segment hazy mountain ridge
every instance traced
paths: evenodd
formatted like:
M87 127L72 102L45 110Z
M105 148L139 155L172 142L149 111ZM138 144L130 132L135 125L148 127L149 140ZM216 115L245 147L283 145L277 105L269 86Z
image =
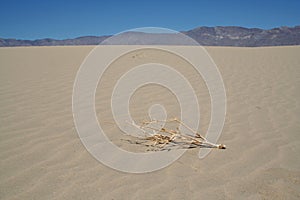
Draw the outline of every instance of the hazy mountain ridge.
M215 46L254 46L269 46L292 45L300 45L300 26L290 27L286 27L274 28L269 30L265 30L256 28L248 28L228 26L229 27L200 27L189 31L183 32L194 39L202 45Z
M300 26L290 27L280 27L267 30L256 28L248 28L233 26L218 26L216 27L200 27L187 31L183 31L181 32L197 41L199 44L207 46L247 46L249 47L266 46L300 45ZM100 43L111 36L84 36L79 38L59 40L48 38L44 39L30 40L6 39L0 38L0 47L26 46L54 46L77 45L96 45ZM125 36L131 40L127 44L172 44L179 37L174 34L173 41L169 40L172 34L161 34L139 33L134 32L129 33ZM121 42L126 45L126 40ZM132 33L131 37L127 36ZM180 41L177 45L181 45ZM155 38L151 36L156 35Z
M34 40L28 40L8 39L4 39L0 38L0 46L4 47L21 46L57 46L76 45L94 45L98 44L110 36L82 36L84 37L73 38L75 39L70 39L58 40L49 38Z

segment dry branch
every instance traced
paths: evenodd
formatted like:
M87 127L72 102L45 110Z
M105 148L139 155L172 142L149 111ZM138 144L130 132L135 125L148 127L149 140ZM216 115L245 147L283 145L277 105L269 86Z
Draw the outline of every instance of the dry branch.
M170 150L173 148L194 148L198 147L207 148L211 148L226 149L226 146L223 144L216 144L209 142L206 138L196 131L191 128L180 120L175 118L164 121L160 120L155 120L145 121L140 125L135 124L134 122L130 123L130 124L139 129L144 133L144 136L138 138L144 140L140 142L136 142L136 144L141 144L145 145L149 147L153 147L155 151L160 150ZM166 128L165 126L158 128L159 123L166 123L176 122L177 126L175 130ZM192 133L193 135L186 134L181 132L179 128L180 125L184 127Z

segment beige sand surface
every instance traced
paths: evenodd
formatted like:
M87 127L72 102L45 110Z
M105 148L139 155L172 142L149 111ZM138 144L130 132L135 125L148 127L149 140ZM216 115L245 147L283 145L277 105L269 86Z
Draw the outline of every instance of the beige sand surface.
M115 199L275 199L300 199L300 106L300 47L235 48L231 47L207 47L208 51L218 66L224 80L227 94L227 114L224 129L219 141L229 146L225 151L214 150L203 161L197 158L198 149L187 151L179 160L162 170L146 174L131 174L115 171L101 164L90 155L81 143L74 125L72 113L72 90L74 79L82 61L94 47L34 47L0 48L0 199ZM142 150L119 139L123 136L112 122L112 116L108 108L112 86L122 72L133 62L137 63L155 58L165 62L181 71L192 82L200 102L202 119L200 129L202 133L206 131L210 117L210 100L205 85L187 63L164 56L154 51L141 51L129 55L113 65L106 73L97 90L96 97L96 108L98 116L106 121L99 121L112 141L123 148L137 151ZM147 113L147 107L156 101L169 102L167 109L170 116L179 115L178 105L172 94L157 86L148 86L135 93L132 99L131 112L135 119L143 119Z

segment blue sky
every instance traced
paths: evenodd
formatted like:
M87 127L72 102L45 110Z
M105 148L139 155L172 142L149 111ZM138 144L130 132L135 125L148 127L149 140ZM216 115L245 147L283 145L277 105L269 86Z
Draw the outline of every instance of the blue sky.
M179 31L184 30L189 30L199 26L233 26L256 27L265 29L282 26L291 26L300 25L300 0L259 1L255 0L230 0L218 1L208 0L204 1L198 0L193 1L189 0L183 1L156 1L158 0L138 1L108 1L104 0L100 1L56 0L49 1L35 0L26 0L22 1L10 0L1 0L0 23L1 27L0 32L0 38L36 39L45 38L53 38L57 39L72 38L87 35L111 35L128 29L151 26L152 27L162 27L172 29Z

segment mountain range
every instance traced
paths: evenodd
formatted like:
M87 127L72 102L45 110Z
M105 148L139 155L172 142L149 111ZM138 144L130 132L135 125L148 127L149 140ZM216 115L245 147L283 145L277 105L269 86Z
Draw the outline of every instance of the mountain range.
M197 41L200 45L207 46L236 46L247 47L270 46L296 45L300 45L300 26L290 27L280 27L266 30L257 28L247 28L235 26L219 26L215 27L200 27L187 31L182 31L182 33ZM184 41L179 41L183 39L177 33L155 33L133 32L127 32L120 35L116 38L112 37L114 40L110 41L109 44L141 44L154 45L158 44L165 45L182 45L191 44ZM27 46L55 46L78 45L98 45L99 43L109 41L110 36L84 36L76 38L59 40L48 38L44 39L32 40L8 39L0 38L0 47Z

